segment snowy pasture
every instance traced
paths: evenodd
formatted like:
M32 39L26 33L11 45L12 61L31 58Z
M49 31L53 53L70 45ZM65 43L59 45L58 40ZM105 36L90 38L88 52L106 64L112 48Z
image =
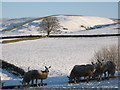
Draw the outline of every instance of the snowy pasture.
M87 84L88 83L72 84L68 84L67 74L68 75L69 75L71 70L72 69L74 65L86 64L91 62L91 58L93 57L95 51L99 50L101 48L106 46L106 47L114 44L118 45L118 38L116 37L99 37L95 38L49 38L36 40L26 41L16 43L8 44L2 44L2 59L14 64L22 68L26 71L29 66L31 70L33 69L44 70L44 66L52 66L51 70L50 71L48 79L47 79L44 81L49 85L44 87L77 87L91 87L91 84L94 88L94 86L106 87L108 87L106 85L110 86L111 87L113 87L113 85L111 86L111 83L113 80L115 84L114 87L119 87L117 85L118 80L117 79L113 79L107 82L103 81L99 82L95 81L96 82L93 81ZM18 82L17 84L19 83L20 79L16 80L9 78L11 79L7 80L3 77L3 82L5 79L6 84L8 83L9 85L9 81L13 80L13 82ZM104 82L107 84L104 86L104 85L102 82Z
M72 68L74 65L79 64L83 64L90 63L90 60L93 56L94 52L105 46L107 47L114 44L117 45L118 43L118 38L116 37L100 37L96 38L48 38L36 40L26 41L16 43L8 44L3 44L2 47L2 59L21 67L26 70L29 66L32 69L40 69L46 65L48 66L50 65L52 66L52 70L55 71L59 71L59 74L64 74L69 73L65 71L69 71L70 67ZM53 75L55 75L54 73ZM57 67L57 70L56 69Z

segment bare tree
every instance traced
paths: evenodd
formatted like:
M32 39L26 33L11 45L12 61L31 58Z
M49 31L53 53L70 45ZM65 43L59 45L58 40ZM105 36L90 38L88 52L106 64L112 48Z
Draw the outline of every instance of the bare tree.
M47 32L47 36L49 36L51 32L58 32L58 30L61 26L60 27L59 20L58 21L57 17L49 17L44 19L43 19L40 24L40 30L45 30L43 31Z
M109 60L113 61L117 66L117 69L120 69L118 62L118 49L117 45L112 45L108 47L104 47L99 50L95 52L94 57L92 59L93 62L97 62L99 60L100 61L104 60L105 62Z

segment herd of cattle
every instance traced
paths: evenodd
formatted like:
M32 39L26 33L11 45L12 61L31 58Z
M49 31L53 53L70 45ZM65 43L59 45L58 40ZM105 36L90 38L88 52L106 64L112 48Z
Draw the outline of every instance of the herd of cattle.
M68 76L69 80L69 83L74 82L74 83L78 83L79 82L81 77L84 77L84 79L87 79L87 83L90 79L91 78L98 78L96 79L101 80L104 73L104 77L109 79L110 74L112 77L115 73L116 66L114 62L112 61L106 61L108 62L101 61L101 62L98 60L99 61L94 64L92 61L92 64L82 65L75 65L72 70L70 74L70 76Z
M99 61L99 60L95 63L92 62L92 64L82 65L75 65L71 71L70 76L68 76L69 82L69 83L74 82L72 83L76 83L80 82L82 76L83 77L85 78L83 79L87 79L87 83L91 78L98 78L96 79L101 80L104 73L104 77L110 78L109 77L110 75L114 75L115 74L115 70L116 66L114 62L113 61L109 61L105 62L106 61ZM46 70L45 68L45 71L37 70L31 70L25 73L23 78L22 83L24 86L26 83L29 84L31 80L32 84L34 83L34 80L36 80L37 87L38 85L38 79L41 79L41 83L43 83L43 79L46 79L48 76L49 70L51 67L52 66L46 67L45 65Z

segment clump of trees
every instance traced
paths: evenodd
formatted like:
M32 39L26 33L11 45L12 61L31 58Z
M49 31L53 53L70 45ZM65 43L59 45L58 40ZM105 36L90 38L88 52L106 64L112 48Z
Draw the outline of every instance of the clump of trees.
M115 69L120 70L119 62L120 63L118 60L119 58L119 50L117 45L112 45L108 47L104 47L97 51L95 51L94 57L92 59L93 62L97 62L99 60L100 61L104 60L105 62L110 60L114 62L115 63L117 68Z
M47 33L47 36L49 36L51 32L55 32L53 33L58 32L60 32L60 30L58 30L61 26L58 19L56 18L58 17L49 17L44 19L43 19L40 24L39 27L40 27L39 31L42 31Z

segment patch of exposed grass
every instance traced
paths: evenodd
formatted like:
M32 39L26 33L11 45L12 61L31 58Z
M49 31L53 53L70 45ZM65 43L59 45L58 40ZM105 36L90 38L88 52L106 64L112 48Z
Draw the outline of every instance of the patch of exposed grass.
M47 36L42 36L44 37L40 37L28 38L24 38L12 40L6 40L2 41L3 44L12 43L23 41L30 40L34 40L38 39L47 38Z

